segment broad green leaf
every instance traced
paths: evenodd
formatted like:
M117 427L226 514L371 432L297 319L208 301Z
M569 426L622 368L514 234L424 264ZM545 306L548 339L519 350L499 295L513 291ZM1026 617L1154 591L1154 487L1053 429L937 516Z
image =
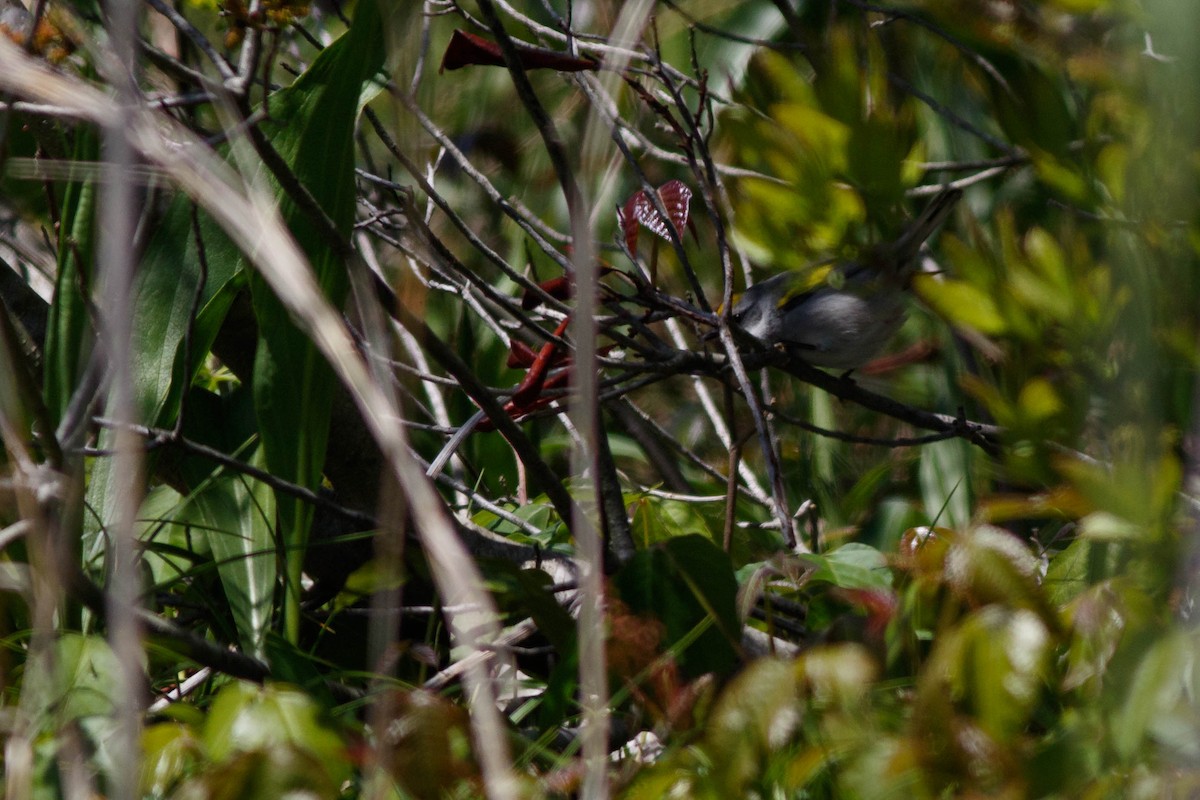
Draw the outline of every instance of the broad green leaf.
M377 593L390 591L403 587L407 580L404 565L393 559L376 557L371 559L348 575L345 583L334 602L335 609L341 610L352 606Z
M1031 161L1041 181L1077 202L1087 202L1089 185L1087 178L1080 170L1078 165L1064 158L1043 151L1036 147L1031 147Z
M884 211L902 202L904 186L902 175L906 160L914 145L911 125L905 125L896 119L885 117L877 112L851 126L851 134L846 146L847 157L846 172L849 180L865 199L872 219L878 219Z
M814 568L806 580L825 582L840 588L853 589L889 589L892 585L892 575L884 555L874 548L864 544L851 542L827 554L806 554L798 557L806 564Z
M1107 465L1063 458L1057 463L1057 467L1095 508L1123 521L1123 528L1125 524L1143 527L1148 533L1155 530L1163 517L1172 513L1176 502L1175 492L1179 489L1182 480L1179 460L1170 453L1156 460L1129 458ZM1117 529L1112 523L1106 523L1107 533L1114 533Z
M872 76L871 66L865 62L869 57L862 46L863 40L855 35L848 26L830 26L826 33L826 39L813 83L821 108L832 118L849 125L855 124L866 117L873 102L872 93L869 87Z
M276 498L268 486L234 470L215 466L210 460L198 456L183 458L176 469L191 490L178 517L193 527L193 536L206 543L216 565L223 590L230 607L243 651L263 658L265 637L275 621L274 606L278 584L278 551L274 532ZM255 441L255 422L249 389L243 388L221 397L194 388L188 396L184 433L190 439L211 447L261 469L264 465L261 445Z
M182 519L199 531L204 531L237 627L242 650L261 659L266 635L271 628L278 565L274 535L275 497L269 487L240 473L219 469L203 482L188 499ZM257 446L239 454L249 465L264 468L261 446Z
M632 525L636 544L642 548L679 536L694 534L700 535L714 542L718 541L720 534L715 535L695 504L657 498L650 496L642 496L633 503Z
M231 763L241 754L285 748L295 748L317 761L335 786L350 776L350 768L342 736L318 704L299 689L282 685L255 686L242 682L235 682L223 688L216 698L207 716L202 733L202 739L209 757L216 763Z
M1079 523L1079 532L1082 539L1098 542L1133 542L1145 537L1145 529L1141 526L1124 519L1107 511L1097 511L1081 519Z
M131 294L133 319L129 354L137 422L168 427L176 422L181 397L209 352L233 300L246 283L240 253L220 229L206 214L199 215L200 238L205 256L202 262L193 227L193 203L180 192L155 226L134 279ZM101 458L94 463L87 487L82 542L83 563L95 571L104 548L103 533L113 517L114 491L111 459ZM114 446L115 432L103 429L96 444L103 449ZM206 272L194 323L190 313ZM65 382L68 370L65 362L55 368ZM190 353L183 353L191 323ZM148 459L153 465L156 455L151 454ZM74 313L86 313L85 307Z
M1025 543L1004 529L982 524L955 538L947 555L945 568L947 581L965 591L975 594L980 602L1017 602L1024 593L1036 591L1038 567L1037 559Z
M221 229L209 216L196 211L192 201L180 191L155 225L132 284L131 299L133 319L129 354L137 422L166 427L176 423L182 396L211 349L232 302L245 285L242 256ZM84 563L95 567L104 547L102 532L112 519L114 499L110 459L96 461L87 488L82 550ZM47 379L65 385L70 373L69 353L47 361ZM102 430L97 443L102 448L110 448L116 439L112 430ZM68 342L70 320L65 310L60 324L62 341ZM86 316L86 307L82 305L70 313ZM85 193L93 190L91 184L83 184ZM199 298L194 320L191 314ZM88 236L93 223L88 219Z
M116 715L117 704L122 701L118 677L122 666L103 637L67 632L48 644L45 651L26 661L21 684L20 703L23 713L32 724L28 732L41 742L52 743L55 747L39 748L35 757L47 777L54 775L61 730L72 730L78 735L75 741L79 751L90 753L90 761L102 772L113 768L126 755L112 751L118 744Z
M359 2L351 30L323 52L294 84L270 98L271 118L279 121L264 127L281 156L346 239L355 214L354 133L363 86L382 68L384 60L383 27L377 2ZM313 489L319 487L328 434L329 415L334 377L313 343L292 323L288 312L257 273L250 282L259 335L254 371L254 396L267 464L274 475ZM346 267L318 232L316 225L286 196L281 203L281 214L309 259L327 299L340 308L349 285ZM280 529L287 557L285 629L294 641L299 629L298 607L302 566L312 508L291 497L278 498Z
M707 769L699 768L685 752L663 762L657 763L639 772L633 782L620 796L624 800L660 800L664 798L684 797L696 800L723 800L727 795L711 781Z
M138 412L142 422L167 426L176 420L180 398L208 352L232 302L246 282L243 257L207 215L198 216L205 258L201 260L194 230L192 202L181 194L173 201L149 243L134 286L134 334L131 355ZM363 84L383 64L382 31L375 2L358 6L364 22L318 56L311 68L292 85L270 98L273 118L281 121L266 131L281 154L345 234L353 217L353 131ZM318 486L323 457L332 377L260 280L254 303L261 334L255 383L261 419L267 422L263 440L269 468L281 477L312 487ZM104 545L100 534L111 517L112 485L108 459L97 461L86 495L92 514L86 521L84 563L96 564ZM290 205L284 216L319 272L331 300L340 305L346 286L342 265L335 264L302 216ZM290 498L281 510L289 537L292 587L297 585L303 552L308 510ZM190 353L184 353L191 310L205 267L208 273L200 293L200 306L190 334ZM102 432L100 447L111 444L111 435Z
M850 141L851 129L841 122L815 108L796 104L781 104L771 109L772 114L800 145L798 152L802 153L806 161L826 173L840 172L846 169L847 161L846 148Z
M753 106L766 107L776 100L784 100L806 105L816 105L817 99L810 79L795 61L780 53L765 48L756 50L748 66L749 74L745 86L740 88L742 100ZM748 93L757 93L752 96Z
M145 423L169 427L176 421L180 398L211 348L236 294L245 286L242 258L234 245L212 219L196 210L191 200L181 193L172 202L149 242L133 286L134 319L130 354L138 417ZM203 265L193 223L193 213L199 214L199 233L204 255ZM206 278L199 295L200 300L194 323L190 315L202 277ZM191 324L190 352L183 351Z
M1046 626L1057 633L1061 628L1061 621L1049 602L1040 581L1041 566L1038 559L1022 541L1008 531L989 525L979 525L955 540L947 552L945 563L945 579L954 592L976 606L998 604L1010 608L1036 611Z
M48 674L36 671L32 674L42 691L38 692L33 683L27 683L25 688L31 696L41 696L41 705L59 725L92 716L107 716L113 713L118 697L118 690L114 677L121 667L105 639L99 636L89 636L69 633L64 635L54 644L55 669Z
M1048 598L1055 607L1064 608L1090 587L1115 574L1118 568L1117 549L1104 542L1097 542L1081 536L1074 541L1050 560L1043 583Z
M1051 734L1041 738L1028 761L1027 773L1031 779L1027 797L1052 797L1075 793L1092 781L1103 766L1102 752L1106 746L1100 721L1096 716L1073 709L1065 714ZM1097 787L1095 797L1118 796L1119 790L1105 791Z
M196 771L202 762L203 755L200 743L189 726L175 722L166 722L150 725L144 729L141 742L143 754L141 777L141 790L144 797L165 797L190 774Z
M1061 297L1069 309L1072 300L1071 293L1073 289L1070 266L1068 264L1068 256L1063 244L1056 239L1044 228L1037 227L1029 231L1024 238L1024 246L1031 267L1035 268L1045 279L1054 292Z
M838 771L838 787L850 797L876 798L880 800L910 800L923 799L930 796L924 785L925 781L920 769L919 746L910 738L877 736L861 751L851 756L843 769Z

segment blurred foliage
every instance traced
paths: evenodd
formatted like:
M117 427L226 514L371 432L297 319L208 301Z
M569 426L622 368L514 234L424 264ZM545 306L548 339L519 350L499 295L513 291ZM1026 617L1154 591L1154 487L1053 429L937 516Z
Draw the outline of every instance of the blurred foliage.
M628 357L645 328L671 341L668 323L636 306L628 254L639 258L661 291L699 304L687 268L715 307L722 292L721 241L732 245L735 285L855 256L896 236L940 181L958 181L966 196L931 246L907 322L886 357L854 374L854 384L908 405L997 426L993 449L960 439L914 440L923 430L771 371L759 385L771 408L783 497L812 553L783 548L764 459L742 398L715 412L689 374L605 384L604 428L637 553L604 576L614 797L1182 797L1200 794L1200 663L1196 619L1197 438L1193 419L1200 354L1200 104L1196 100L1198 15L1186 0L687 2L658 4L645 38L671 69L641 57L624 75L644 90L615 92L612 104L646 182L627 163L590 173L584 142L596 78L532 70L527 77L600 211L675 179L693 193L681 254L655 236L630 237L614 214L596 214L608 312L626 314L601 343L612 363ZM340 501L371 513L395 499L391 484L335 477L326 455L351 434L330 424L340 402L326 365L234 243L183 192L149 189L135 296L134 389L147 436L146 494L138 515L141 575L112 577L112 434L83 396L100 378L97 182L69 171L35 184L18 176L21 160L90 166L104 155L94 127L6 105L0 264L48 298L43 346L35 358L20 346L27 321L0 282L0 418L5 446L0 497L0 763L8 796L40 798L112 794L122 764L140 763L140 794L155 798L484 796L486 742L478 741L430 564L413 539L393 546L370 525L328 522ZM441 47L477 16L474 4L423 17L419 4L265 2L178 2L195 31L165 36L147 16L144 91L180 95L171 113L202 135L233 132L226 114L261 115L267 140L341 235L372 256L379 280L489 387L514 387L532 368L513 366L511 339L541 348L562 315L521 307L523 275L543 284L561 276L569 218L552 158L504 69L433 70ZM565 602L578 588L571 529L498 432L468 436L438 489L464 531L483 542L477 563L508 633L537 630L499 648L514 659L502 708L519 797L575 796L582 782L578 609ZM377 348L340 251L276 174L281 211L374 368L404 400L413 452L428 465L477 406L414 342L398 359ZM103 613L83 601L66 562L98 581L141 580L143 608L179 635L149 627L138 678L147 702L137 754L120 751L118 670ZM0 26L38 57L93 82L107 74L86 42L102 22L92 3L58 2L40 28L8 4ZM501 8L511 36L559 52L561 25L607 37L623 3L517 3ZM601 479L570 472L575 432L545 413L520 422L542 458L581 505L593 505ZM258 40L270 92L257 85L241 109L213 105L195 71L221 84L201 38L229 65ZM252 657L272 678L259 685L202 661L203 646ZM742 483L730 497L718 415L740 443ZM722 184L705 185L686 157L712 155ZM228 162L258 181L262 164L229 146ZM211 451L175 452L180 436ZM707 347L681 325L683 347Z

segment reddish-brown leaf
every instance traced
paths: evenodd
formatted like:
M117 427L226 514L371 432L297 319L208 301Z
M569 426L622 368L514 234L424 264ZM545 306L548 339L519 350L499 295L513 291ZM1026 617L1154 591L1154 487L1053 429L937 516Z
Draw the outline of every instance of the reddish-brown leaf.
M571 280L565 276L561 276L537 284L543 291L556 299L565 301L570 297L571 289ZM522 307L527 310L535 308L542 302L541 296L537 293L527 290L522 296Z
M530 415L548 406L559 398L555 396L545 396L545 391L563 389L569 386L570 380L570 371L566 369L561 369L550 373L543 383L540 390L544 394L540 394L531 401L519 405L511 399L502 407L506 414L515 421L519 422ZM476 431L487 432L495 431L495 424L489 419L483 419L476 427ZM569 363L570 359L563 359L563 365Z
M573 282L569 276L561 276L538 283L538 287L545 293L558 300L565 301L569 299L574 289ZM529 310L533 309L540 305L543 297L538 293L526 289L522 296L522 308ZM602 261L598 265L599 276L604 277L619 270Z
M487 66L506 66L499 45L482 37L460 30L455 30L443 56L440 71L455 70L474 65ZM514 41L521 66L526 69L550 69L563 72L596 71L600 63L592 58L574 56L521 43Z
M618 214L618 220L624 234L627 247L631 253L636 253L638 241L638 225L644 226L663 239L671 240L667 221L656 210L652 201L644 190L639 190L628 199ZM680 235L689 222L692 191L686 184L679 180L671 180L659 187L657 193L671 223Z
M536 358L536 353L529 346L517 339L512 339L510 342L510 352L505 364L510 368L528 368L532 366Z
M556 361L558 356L558 344L554 341L549 341L542 346L533 364L522 381L514 392L511 401L517 410L524 411L527 405L536 399L540 395L550 369ZM555 336L560 337L564 334L569 322L569 316L560 322L555 331Z

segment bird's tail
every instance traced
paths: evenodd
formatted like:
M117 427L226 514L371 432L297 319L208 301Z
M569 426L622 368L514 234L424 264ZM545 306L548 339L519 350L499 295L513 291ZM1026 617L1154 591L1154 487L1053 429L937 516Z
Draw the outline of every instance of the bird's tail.
M904 273L916 263L916 258L922 245L944 221L962 195L962 190L947 187L937 194L925 207L920 214L886 250L885 257L899 268Z

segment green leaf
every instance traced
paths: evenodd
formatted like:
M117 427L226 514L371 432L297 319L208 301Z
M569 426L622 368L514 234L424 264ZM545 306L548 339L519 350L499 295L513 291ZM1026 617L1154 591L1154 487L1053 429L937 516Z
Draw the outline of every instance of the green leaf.
M1112 721L1114 746L1124 758L1131 758L1154 731L1168 718L1189 705L1185 693L1189 688L1195 669L1196 640L1180 631L1171 631L1157 638L1140 659L1131 677L1123 702L1114 715ZM1193 731L1196 714L1192 707Z
M982 610L963 625L964 648L959 668L965 684L963 689L982 728L1001 742L1016 735L1025 727L1046 685L1053 641L1049 631L1034 612L1023 610L1011 612L992 606Z
M1027 610L1012 610L993 605L972 613L963 623L939 640L922 672L918 688L918 705L923 724L937 727L938 736L959 729L977 728L984 741L993 740L982 752L964 754L971 764L997 758L998 748L1016 747L1018 739L1029 723L1048 685L1053 654L1054 636L1037 615Z
M854 589L890 589L892 585L892 575L884 555L870 545L851 542L827 554L806 554L799 556L800 560L815 570L806 577L808 581L825 582L841 588Z
M129 355L137 423L167 427L176 423L182 397L210 350L232 302L245 283L241 255L221 229L207 215L199 215L200 238L206 254L202 264L193 227L193 203L181 192L172 202L161 220L157 221L131 288L132 323ZM103 532L113 518L114 490L111 459L103 458L94 464L86 492L86 506L90 513L84 519L82 541L83 562L95 570L104 549ZM64 386L69 376L69 354L56 357L55 379ZM105 429L101 431L96 444L103 450L114 446L115 432ZM191 312L202 277L206 277L199 296L201 301L193 323ZM191 322L190 353L183 353ZM85 306L71 313L87 315ZM67 328L66 311L59 327ZM152 466L156 457L152 453L148 459Z
M114 677L121 667L105 639L99 636L89 636L67 633L58 640L55 647L56 670L47 675L35 673L39 681L49 676L54 683L42 685L50 691L42 696L42 707L52 712L59 725L93 716L108 716L114 712L119 692ZM32 701L38 693L30 691ZM26 684L26 689L31 691L34 687Z
M799 694L798 669L793 662L765 657L753 663L732 680L716 701L705 734L705 750L714 761L711 779L721 790L718 797L746 797L748 785L758 773L766 756L788 741L798 729L803 715Z
M262 658L265 638L272 625L272 615L278 569L274 534L275 498L269 487L240 473L219 469L190 496L182 516L183 520L206 533L208 545L216 562L223 589L233 615L243 651ZM262 468L264 464L261 447L256 446L240 454L250 465Z
M53 743L55 747L38 752L36 758L45 762L42 768L52 775L54 760L62 754L57 752L60 733L66 729L77 733L76 745L80 752L90 752L90 762L104 770L120 763L125 754L112 751L118 742L116 712L118 705L123 699L118 678L125 665L120 663L102 636L63 633L44 650L25 663L20 690L21 717L32 723L27 734L42 742Z
M1116 549L1103 542L1095 542L1085 537L1079 537L1070 543L1066 549L1051 558L1043 583L1048 599L1055 607L1062 608L1095 584L1114 574L1117 568Z
M836 706L848 709L860 709L868 698L863 688L870 686L878 679L879 668L867 649L859 644L845 643L841 644L817 646L806 652L797 662L797 668L803 679L804 688L816 705L823 707Z
M168 722L147 726L142 735L142 747L143 755L141 775L141 793L147 797L166 797L189 774L195 771L202 761L203 753L198 740L189 726L174 722Z
M199 214L199 234L205 256L202 263L193 224L194 204L181 193L172 202L148 244L133 285L132 300L134 311L130 355L138 419L146 424L165 426L173 425L178 413L180 399L211 347L235 297L245 284L242 256L221 229L207 215ZM190 316L202 276L205 280L194 324ZM190 352L183 350L191 323Z
M913 145L911 126L900 124L896 119L886 118L876 113L854 124L846 146L847 158L846 172L849 180L864 197L872 219L879 219L883 212L898 205L903 200L903 170Z
M271 118L280 122L265 127L271 141L301 185L305 186L344 238L348 237L355 213L354 132L363 87L384 64L383 27L377 2L358 3L355 21L349 32L323 51L294 84L270 98ZM315 345L293 324L287 311L260 276L251 275L250 285L259 331L253 382L255 402L267 464L278 477L314 489L319 486L327 440L334 377ZM308 257L328 301L340 308L349 285L346 266L318 233L316 225L285 195L281 203L281 214ZM298 607L302 566L312 508L292 497L278 497L280 529L287 557L285 631L294 642L299 630Z
M977 606L995 603L1011 608L1034 610L1046 626L1057 633L1061 628L1061 620L1048 602L1040 581L1040 564L1038 559L1020 539L1003 529L988 525L979 525L955 540L947 552L945 564L946 581L957 594Z
M711 541L716 542L718 538L709 527L707 522L695 503L687 503L648 496L638 497L633 503L632 526L636 544L643 548L680 536L695 534L703 536Z
M796 104L780 104L772 109L773 115L790 135L800 144L799 149L813 166L827 172L841 172L846 168L847 150L852 131L847 125L815 108Z
M198 216L203 261L194 235L192 202L181 193L173 202L149 242L133 288L134 319L131 361L139 421L165 426L175 423L181 398L208 353L235 297L247 284L243 257L210 217ZM321 54L302 77L270 99L273 118L281 121L267 132L290 167L346 235L353 220L353 132L363 84L380 69L383 60L382 31L375 2L360 3L361 24ZM327 432L332 376L311 345L293 326L281 306L257 278L255 309L260 330L254 386L268 468L283 478L313 488L319 485ZM340 306L346 290L345 273L294 206L285 203L283 215L315 267L330 299ZM96 565L104 547L101 533L111 517L112 483L108 460L97 461L87 492L87 505L95 513L86 520L84 543L85 563ZM226 569L223 573L247 646L261 647L263 591L247 592L249 575L235 581ZM279 510L287 540L293 602L296 597L310 510L299 501L288 497ZM236 535L253 534L243 552L260 552L267 515L259 503L258 511ZM202 510L229 519L233 509L250 501L249 495L231 484L225 491L229 499ZM56 385L73 386L73 355L64 344L54 363ZM190 352L184 353L191 309L200 288L200 306L190 334ZM224 554L242 567L255 563L228 551ZM111 433L103 432L98 443L102 448L111 445ZM253 581L263 582L262 569L255 565ZM86 320L85 308L69 318ZM58 404L64 404L69 393L65 387ZM59 328L68 328L66 310Z
M60 423L91 351L94 335L88 305L88 296L91 285L90 267L94 262L94 206L96 185L88 182L75 181L66 184L62 203L57 250L55 289L48 316L44 370L46 404L54 425ZM95 160L100 149L95 133L86 128L79 131L74 154L77 160Z
M1065 405L1051 383L1043 378L1034 378L1026 383L1021 389L1018 399L1018 404L1028 423L1036 423L1058 415L1064 410Z
M970 445L961 439L949 439L932 443L921 448L918 472L919 483L926 513L933 524L946 527L964 527L971 519L972 494L970 480L973 455Z
M965 281L939 276L917 275L912 284L922 300L941 317L954 325L970 328L987 335L998 335L1007 332L1008 325L994 301L984 289Z
M278 560L275 532L275 495L268 486L237 471L215 466L207 459L197 456L182 459L177 469L191 490L179 515L180 521L191 525L206 543L216 563L223 590L229 604L243 651L263 658L265 637L274 624L274 604L278 582ZM255 440L255 423L249 390L243 388L222 397L197 389L189 393L184 432L189 439L211 447L261 469L265 466L261 446Z
M299 689L281 685L254 686L243 682L236 682L224 687L215 699L204 724L202 736L206 751L215 763L232 762L241 754L290 748L299 750L320 764L334 786L351 776L345 744L340 733L326 716L320 706Z
M624 800L659 800L663 798L684 797L694 800L722 800L729 796L711 780L706 764L699 766L693 763L699 757L693 757L693 753L685 751L638 772L633 782L620 797Z
M1051 74L1040 65L1014 54L997 54L993 58L1008 85L993 80L988 85L997 121L1011 141L1031 150L1036 164L1042 160L1071 159L1070 143L1078 136L1076 120L1068 105L1071 94L1064 74Z

